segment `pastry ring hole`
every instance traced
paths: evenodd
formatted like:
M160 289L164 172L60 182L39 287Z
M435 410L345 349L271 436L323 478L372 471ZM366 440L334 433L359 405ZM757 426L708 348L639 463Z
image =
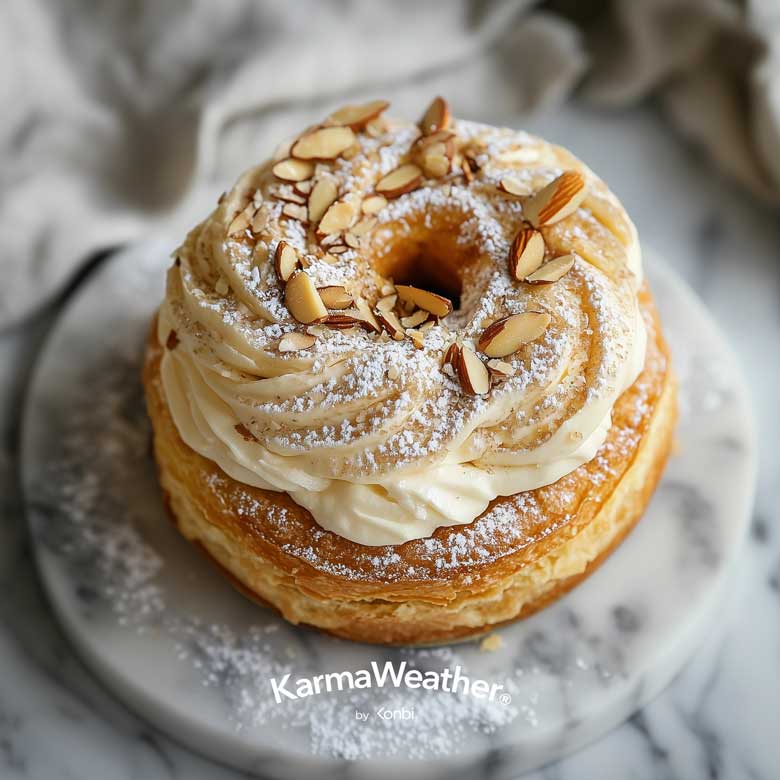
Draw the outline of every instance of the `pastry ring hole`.
M410 285L442 295L450 300L455 311L460 311L464 291L473 280L474 273L487 258L479 248L461 239L457 224L444 229L434 229L415 222L408 231L405 225L399 225L397 229L391 229L385 234L391 237L380 246L374 246L373 267L382 276L392 280L396 284Z

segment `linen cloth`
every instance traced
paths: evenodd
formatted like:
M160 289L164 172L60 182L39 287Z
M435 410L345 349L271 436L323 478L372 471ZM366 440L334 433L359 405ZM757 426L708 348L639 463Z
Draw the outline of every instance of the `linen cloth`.
M548 109L575 93L596 105L615 108L655 95L678 129L705 149L719 167L755 195L776 205L780 198L780 5L776 0L630 0L536 3L526 0L415 0L276 0L4 0L0 11L0 330L28 315L54 294L91 253L137 238L162 226L181 233L203 215L243 169L271 154L273 144L346 102L386 96L399 116L418 116L435 93L446 95L458 116L496 122L519 112Z

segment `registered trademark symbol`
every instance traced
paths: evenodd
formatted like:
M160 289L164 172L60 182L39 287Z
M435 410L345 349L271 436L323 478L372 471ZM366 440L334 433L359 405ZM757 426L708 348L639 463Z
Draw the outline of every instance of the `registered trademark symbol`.
M499 702L503 705L508 705L510 704L512 699L510 694L508 693L502 693L499 698Z

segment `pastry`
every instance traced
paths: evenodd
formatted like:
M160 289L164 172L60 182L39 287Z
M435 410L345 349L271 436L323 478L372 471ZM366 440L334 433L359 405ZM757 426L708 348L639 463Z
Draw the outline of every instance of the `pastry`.
M641 254L635 227L606 185L569 152L528 134L453 119L446 101L437 97L417 124L387 119L385 101L344 107L281 146L274 158L246 172L174 254L163 301L149 337L144 378L160 481L170 512L183 535L202 547L246 594L277 609L286 619L354 640L393 644L441 643L472 637L537 611L591 573L626 535L644 511L669 454L676 414L675 384L653 297L642 279Z

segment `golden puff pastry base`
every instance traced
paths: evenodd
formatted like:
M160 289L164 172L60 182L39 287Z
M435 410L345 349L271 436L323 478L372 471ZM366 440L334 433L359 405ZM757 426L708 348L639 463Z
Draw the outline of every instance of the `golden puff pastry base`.
M592 573L620 543L643 514L671 451L676 414L676 384L650 292L645 287L639 297L648 330L647 358L642 375L617 401L608 438L596 457L556 483L518 496L499 497L471 525L439 528L430 540L415 540L393 547L365 547L319 528L309 513L284 494L243 485L225 474L220 468L188 447L180 437L167 408L160 377L161 350L152 327L144 369L144 384L154 435L154 452L166 504L181 534L204 549L242 592L259 602L271 606L291 623L308 625L345 639L387 645L429 645L465 640L531 614L559 598ZM504 509L517 515L509 526L491 521Z

